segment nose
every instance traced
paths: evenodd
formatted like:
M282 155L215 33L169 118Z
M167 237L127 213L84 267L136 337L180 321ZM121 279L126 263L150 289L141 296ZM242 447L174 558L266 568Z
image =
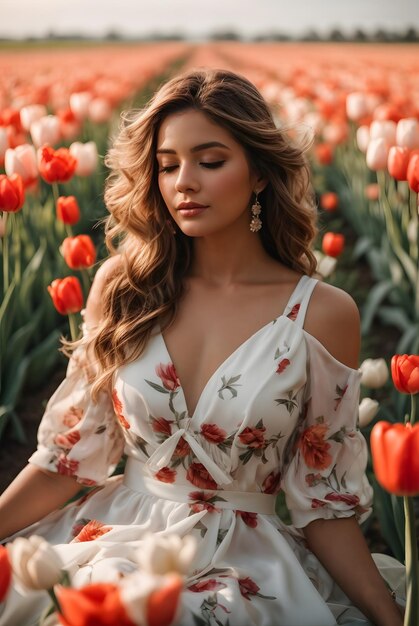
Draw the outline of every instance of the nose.
M176 180L175 187L179 193L183 193L190 190L196 191L199 189L200 185L198 178L194 169L192 165L186 163L179 166L178 173Z

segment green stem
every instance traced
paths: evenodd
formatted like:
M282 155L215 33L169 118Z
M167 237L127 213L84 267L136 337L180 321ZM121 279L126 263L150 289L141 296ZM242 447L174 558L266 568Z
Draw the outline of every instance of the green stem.
M55 593L53 588L47 590L50 597L54 606L56 611L60 613L61 613L61 608Z
M3 238L3 290L4 296L8 290L9 284L9 254L8 229L8 212L3 212L4 231Z
M81 271L81 276L83 287L85 297L87 298L88 295L90 290L91 284L90 278L88 273L86 269L82 270Z
M59 191L58 182L57 184L56 182L51 184L52 188L53 195L54 201L54 207L56 210L57 203L59 196Z
M72 341L75 341L78 337L79 332L76 318L74 314L69 313L68 316L69 319L70 333Z
M419 626L419 569L417 539L413 498L408 496L403 497L405 517L405 554L406 576L406 608L404 618L404 626ZM411 394L411 410L410 419L406 415L406 423L409 422L412 426L416 421L416 394Z

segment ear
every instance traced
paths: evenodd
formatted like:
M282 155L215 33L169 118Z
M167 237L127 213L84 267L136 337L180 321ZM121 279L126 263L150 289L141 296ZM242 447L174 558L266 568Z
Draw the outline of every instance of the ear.
M258 175L255 182L254 188L255 192L259 193L263 191L266 187L267 186L269 181L268 178Z

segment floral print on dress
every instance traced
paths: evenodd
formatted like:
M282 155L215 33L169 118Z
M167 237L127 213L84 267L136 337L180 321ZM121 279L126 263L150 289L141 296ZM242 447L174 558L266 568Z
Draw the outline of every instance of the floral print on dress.
M186 479L194 485L202 489L217 490L218 488L217 484L207 470L203 464L198 462L194 462L190 464L190 465L186 473Z
M112 530L112 527L106 525L98 520L92 519L94 520L88 520L78 531L73 540L75 542L82 542L93 541L98 538L102 536L111 530ZM76 526L73 530L78 527Z
M113 389L112 394L113 405L114 407L115 413L120 423L123 428L127 429L131 428L129 423L124 416L122 412L123 410L123 406L121 401L118 396L116 389Z
M262 459L262 463L267 463L268 459L265 454L265 452L269 446L275 447L283 436L280 431L278 434L273 435L268 439L265 438L266 428L263 423L261 418L254 427L245 427L238 436L239 441L248 449L245 452L239 455L239 458L245 466L254 456Z

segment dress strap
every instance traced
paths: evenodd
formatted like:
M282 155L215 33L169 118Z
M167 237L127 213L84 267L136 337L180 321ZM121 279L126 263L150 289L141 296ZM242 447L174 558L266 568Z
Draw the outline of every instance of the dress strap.
M303 274L290 297L290 298L284 311L283 315L295 322L299 327L303 327L308 306L312 293L318 281L318 280Z

